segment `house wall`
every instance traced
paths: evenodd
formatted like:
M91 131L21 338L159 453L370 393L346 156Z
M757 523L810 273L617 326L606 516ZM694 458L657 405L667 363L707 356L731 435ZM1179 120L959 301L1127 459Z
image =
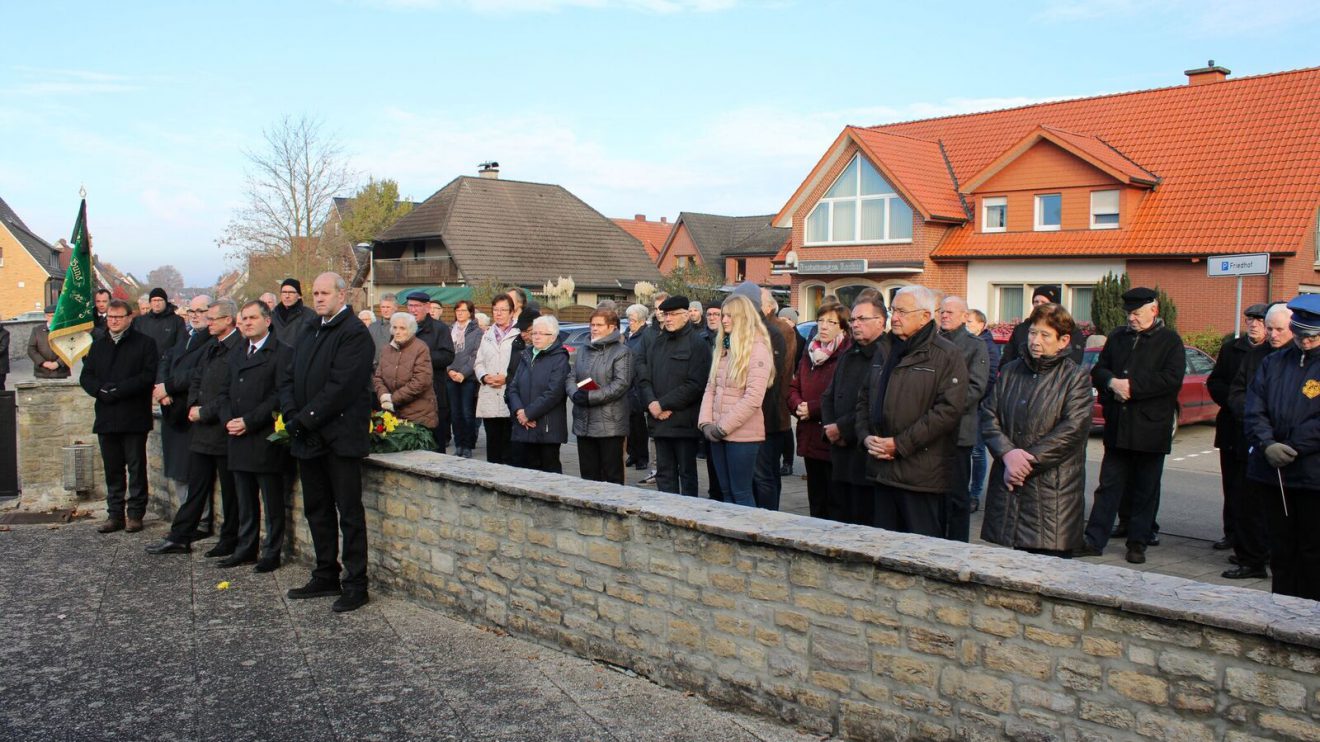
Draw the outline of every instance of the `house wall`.
M702 257L690 235L690 233L685 224L680 223L675 230L668 249L662 256L657 266L661 273L667 275L678 265L680 256L688 256L693 257L697 265L705 264Z
M773 273L773 256L749 256L744 258L725 258L725 282L732 284L744 280L749 280L762 285L780 285L787 286L790 282L790 275ZM745 261L746 271L740 280L738 276L737 261L740 259Z
M1127 264L1128 276L1132 286L1161 287L1173 301L1177 309L1177 328L1184 333L1210 329L1225 333L1232 332L1237 318L1235 314L1236 279L1227 277L1217 278L1208 277L1206 260L1129 260ZM1243 281L1242 306L1279 299L1290 299L1296 295L1296 279L1287 281L1292 287L1270 297L1266 277L1246 277ZM1272 261L1272 269L1287 274L1291 266L1285 267L1282 261Z
M976 189L975 198L976 229L981 230L981 205L984 198L1005 196L1007 205L1007 232L1034 231L1034 195L1061 193L1061 230L1090 230L1090 195L1092 191L1120 189L1120 228L1125 227L1142 195L1141 189L1123 187L1109 175L1049 142L1041 141Z
M10 319L21 313L44 309L46 282L51 276L12 235L7 229L0 227L0 252L3 256L3 264L0 268L0 319Z
M972 261L967 264L966 296L969 307L983 310L993 322L999 317L996 284L1028 284L1034 286L1046 284L1093 285L1110 272L1121 274L1125 269L1125 261L1117 259L1103 260L1073 260L992 260ZM1090 321L1090 317L1077 317L1077 321ZM1066 297L1063 304L1068 308Z

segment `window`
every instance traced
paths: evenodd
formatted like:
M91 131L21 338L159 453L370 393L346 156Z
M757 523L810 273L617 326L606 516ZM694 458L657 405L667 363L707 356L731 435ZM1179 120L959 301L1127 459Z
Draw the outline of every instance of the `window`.
M745 278L747 272L746 267L746 258L739 258L735 260L735 281L742 282Z
M982 232L1006 232L1006 219L1007 201L1006 197L992 197L982 199Z
M1078 324L1091 322L1094 291L1094 286L1076 286L1070 288L1070 303L1066 306L1071 312L1074 319Z
M1023 285L1005 285L996 287L997 299L997 322L1014 322L1023 319L1023 302L1025 293Z
M913 212L880 173L868 162L856 155L843 172L808 216L805 227L805 244L825 244L867 242L911 242Z
M1214 361L1208 356L1198 350L1191 348L1184 348L1186 361L1185 372L1188 375L1206 375L1212 372L1214 368Z
M1119 190L1108 190L1106 191L1095 191L1091 193L1091 221L1090 225L1092 229L1108 229L1119 228Z
M680 268L694 267L696 265L695 256L687 255L678 256L676 262L676 266Z
M1035 231L1048 231L1061 229L1061 194L1046 194L1035 196Z

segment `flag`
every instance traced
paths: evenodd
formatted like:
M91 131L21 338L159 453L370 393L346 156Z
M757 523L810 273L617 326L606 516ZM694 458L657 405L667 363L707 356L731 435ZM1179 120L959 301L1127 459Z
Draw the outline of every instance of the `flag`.
M49 341L53 351L70 367L85 355L92 342L91 331L94 325L94 284L91 251L91 239L86 227L86 202L83 198L71 238L72 254L52 321L50 325Z

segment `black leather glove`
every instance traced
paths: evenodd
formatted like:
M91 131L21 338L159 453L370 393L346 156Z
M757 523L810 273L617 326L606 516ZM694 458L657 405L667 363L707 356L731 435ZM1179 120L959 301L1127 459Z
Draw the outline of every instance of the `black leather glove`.
M570 398L574 404L579 406L588 404L588 393L586 390L578 389L572 394Z
M299 438L308 432L308 428L296 416L285 423L285 428L291 438Z

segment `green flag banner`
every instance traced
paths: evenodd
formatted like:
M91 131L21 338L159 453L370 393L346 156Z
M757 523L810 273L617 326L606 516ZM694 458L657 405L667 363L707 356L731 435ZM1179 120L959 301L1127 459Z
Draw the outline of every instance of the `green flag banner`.
M49 339L52 350L71 368L86 353L92 342L91 331L94 325L94 285L90 235L87 230L86 219L86 202L83 198L70 242L73 250L62 288L50 327Z

